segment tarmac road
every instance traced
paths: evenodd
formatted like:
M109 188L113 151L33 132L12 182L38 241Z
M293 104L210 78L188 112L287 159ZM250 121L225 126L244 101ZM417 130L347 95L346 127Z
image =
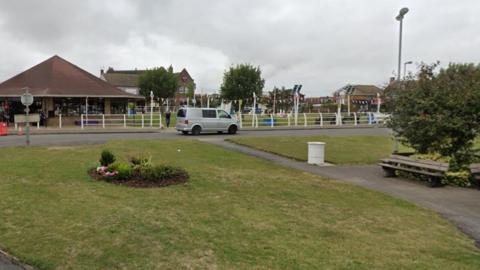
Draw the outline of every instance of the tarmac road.
M164 139L195 139L208 137L215 138L226 138L234 136L299 136L320 135L337 136L360 135L386 135L390 134L389 129L377 127L367 128L360 128L338 128L326 129L286 130L243 130L238 132L237 135L217 134L203 134L198 136L186 135L181 134L172 129L164 131L145 133L146 132L138 133L133 132L123 133L88 133L66 134L41 134L31 136L31 145L83 145L102 144L110 140L121 140ZM25 136L9 135L10 136L0 137L0 147L21 146L25 146Z

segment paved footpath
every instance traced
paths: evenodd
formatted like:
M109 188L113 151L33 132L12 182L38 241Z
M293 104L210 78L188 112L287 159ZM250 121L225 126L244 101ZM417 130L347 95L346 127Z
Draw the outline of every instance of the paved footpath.
M204 138L203 141L218 145L227 149L236 151L264 159L269 160L281 165L305 171L330 178L340 180L385 193L414 203L418 205L432 210L440 214L452 222L466 234L475 239L477 246L480 246L480 191L472 189L459 188L453 187L431 188L421 183L400 178L384 178L382 169L376 165L350 166L328 166L322 167L309 164L262 151L224 141L217 138Z

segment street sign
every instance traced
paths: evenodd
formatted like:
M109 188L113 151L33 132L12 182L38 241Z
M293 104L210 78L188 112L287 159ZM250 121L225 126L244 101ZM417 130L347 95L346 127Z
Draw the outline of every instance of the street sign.
M25 106L29 106L33 104L33 99L34 101L33 95L31 95L31 94L27 92L21 95L21 103Z

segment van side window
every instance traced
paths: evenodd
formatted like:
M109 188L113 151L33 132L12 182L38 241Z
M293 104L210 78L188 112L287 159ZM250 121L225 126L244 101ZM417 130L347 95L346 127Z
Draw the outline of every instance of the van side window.
M186 110L180 109L177 113L177 117L185 117L186 116L185 111Z
M216 115L216 111L214 110L202 110L202 114L203 118L214 118L218 117Z
M221 118L226 118L228 119L232 117L229 115L229 114L222 110L218 110L218 117Z

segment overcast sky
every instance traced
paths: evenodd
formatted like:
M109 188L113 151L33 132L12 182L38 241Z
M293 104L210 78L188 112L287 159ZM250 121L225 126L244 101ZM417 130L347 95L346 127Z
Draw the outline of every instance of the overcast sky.
M443 65L449 62L480 62L480 2L476 0L416 0L406 1L384 0L330 0L267 0L257 1L235 0L219 0L197 1L193 0L109 1L87 0L79 1L57 0L27 1L0 1L0 82L56 54L98 76L101 68L128 69L173 65L175 71L185 67L197 82L197 92L211 92L219 89L224 70L233 64L248 63L261 67L266 83L265 91L275 86L291 86L298 83L303 84L303 92L310 96L326 95L348 83L384 85L396 71L398 47L398 23L394 18L402 6L411 8L404 21L404 60L431 62L439 59ZM414 70L415 64L408 68Z

